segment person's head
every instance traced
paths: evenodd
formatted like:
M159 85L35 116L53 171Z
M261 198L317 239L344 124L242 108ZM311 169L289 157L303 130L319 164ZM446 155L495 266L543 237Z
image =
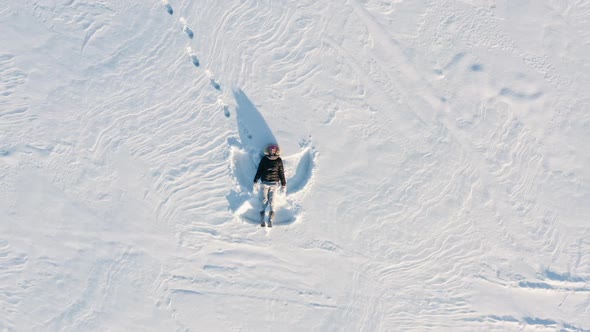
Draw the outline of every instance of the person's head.
M268 146L268 151L269 155L273 156L278 155L278 146L276 144L272 144Z

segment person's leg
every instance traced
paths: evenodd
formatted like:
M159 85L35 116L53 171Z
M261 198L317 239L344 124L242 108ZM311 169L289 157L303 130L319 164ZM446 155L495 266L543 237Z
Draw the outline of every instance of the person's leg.
M270 207L270 212L274 212L274 202L276 187L275 185L271 186L268 186L268 191L267 196L268 204Z
M262 203L262 209L260 212L260 218L261 226L265 226L264 217L265 219L265 210L269 203L269 193L268 186L264 184L261 184L260 188Z
M269 186L268 193L267 198L268 196L268 205L270 205L269 222L269 226L271 226L274 219L274 213L275 215L274 208L274 201L275 193L277 186L275 185L271 186Z

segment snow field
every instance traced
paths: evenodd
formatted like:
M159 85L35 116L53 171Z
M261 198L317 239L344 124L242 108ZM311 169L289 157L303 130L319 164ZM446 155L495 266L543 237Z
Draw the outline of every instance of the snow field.
M465 1L416 2L412 1L173 1L131 2L79 1L9 1L0 11L0 206L0 330L220 330L358 331L427 330L589 330L588 301L590 275L589 192L588 116L585 111L590 80L587 63L590 8L585 2ZM251 184L262 146L272 140L281 144L288 180L287 196L280 196L276 227L270 231L257 226L257 198Z

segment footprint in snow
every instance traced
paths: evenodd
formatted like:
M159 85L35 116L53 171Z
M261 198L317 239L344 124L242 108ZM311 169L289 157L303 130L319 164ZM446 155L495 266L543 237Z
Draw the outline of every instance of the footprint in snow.
M189 46L187 49L187 54L188 54L191 61L195 67L199 67L200 65L200 63L198 57L193 52L191 48Z
M211 82L212 87L219 91L221 90L221 86L213 79L210 79L210 84Z
M180 21L182 25L182 31L191 39L193 39L194 35L194 34L192 30L188 25L185 18L181 18Z
M229 118L230 116L229 104L228 106L223 99L224 98L220 96L217 101L217 102L221 107L225 116L225 117Z
M200 63L196 55L193 54L189 57L191 58L191 62L192 62L194 66L199 67L200 65Z
M163 2L167 12L171 15L173 15L174 12L172 7L170 3L168 1L164 0Z
M206 70L205 72L207 76L208 76L210 80L210 84L211 84L213 88L219 91L221 90L221 87L219 83L214 79L213 74L210 70Z

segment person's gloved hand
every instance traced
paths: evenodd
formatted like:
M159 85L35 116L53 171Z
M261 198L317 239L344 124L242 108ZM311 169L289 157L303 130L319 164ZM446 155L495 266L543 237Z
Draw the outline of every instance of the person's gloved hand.
M281 189L280 189L283 194L286 194L287 190L286 185L285 186L281 186Z

